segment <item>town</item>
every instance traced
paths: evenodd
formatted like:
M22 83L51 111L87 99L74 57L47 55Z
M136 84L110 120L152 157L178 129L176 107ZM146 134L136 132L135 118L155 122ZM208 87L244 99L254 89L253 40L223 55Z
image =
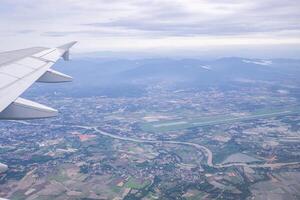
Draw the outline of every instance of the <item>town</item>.
M62 111L60 117L46 120L1 122L1 138L0 159L9 166L8 172L1 175L0 196L15 199L37 199L43 197L65 199L139 199L204 199L209 198L218 199L244 199L256 195L263 199L269 197L273 191L285 198L292 199L299 196L297 189L300 179L299 144L300 118L297 99L281 91L270 91L263 87L224 91L214 88L205 91L189 90L175 90L171 92L167 89L160 87L148 88L148 93L139 97L112 98L103 96L80 98L37 97L39 101L50 103ZM282 106L281 102L286 102L286 106Z

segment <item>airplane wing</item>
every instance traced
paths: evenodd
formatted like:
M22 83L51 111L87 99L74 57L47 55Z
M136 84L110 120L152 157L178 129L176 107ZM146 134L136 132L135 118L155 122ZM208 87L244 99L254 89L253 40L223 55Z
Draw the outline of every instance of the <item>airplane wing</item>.
M0 119L33 119L51 117L56 116L58 112L57 110L51 108L32 101L21 98L20 95L31 86L34 82L43 82L50 83L67 82L71 81L72 77L50 69L61 57L65 60L69 60L69 49L77 42L73 42L54 48L43 48L39 47L20 50L0 53Z

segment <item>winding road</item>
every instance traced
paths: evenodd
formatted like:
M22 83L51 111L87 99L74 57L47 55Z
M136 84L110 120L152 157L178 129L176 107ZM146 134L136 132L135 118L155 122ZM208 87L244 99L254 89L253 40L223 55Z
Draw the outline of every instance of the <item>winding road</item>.
M300 164L300 162L280 163L270 163L258 164L238 163L217 164L213 164L213 155L211 150L204 146L194 143L189 142L171 141L148 140L142 139L131 138L127 137L119 136L103 131L96 127L88 127L93 129L96 130L94 131L102 135L110 137L114 139L118 139L121 140L134 142L139 143L146 143L163 144L161 143L169 144L173 144L191 146L202 152L207 157L207 161L206 164L210 167L218 168L222 168L234 166L246 166L254 168L272 168L281 167L289 165L293 165ZM82 128L88 128L86 127L85 127L79 126Z
M93 126L72 125L68 127L76 128L80 128L84 129L93 130L97 133L101 135L109 137L114 139L132 142L137 143L160 144L173 144L190 146L202 152L207 158L206 164L210 167L219 168L223 168L235 166L239 166L257 168L269 168L284 167L284 166L300 164L300 162L278 163L267 163L259 164L237 163L215 164L213 164L213 156L212 151L208 148L199 144L194 143L190 142L186 142L176 141L166 140L160 141L162 140L157 140L141 139L128 137L115 135L99 129L98 127L94 126ZM14 121L12 122L20 123L26 125L30 125L39 126L44 124L36 124L23 121ZM57 124L53 125L51 123L51 126L57 127L68 126L66 125L61 125Z

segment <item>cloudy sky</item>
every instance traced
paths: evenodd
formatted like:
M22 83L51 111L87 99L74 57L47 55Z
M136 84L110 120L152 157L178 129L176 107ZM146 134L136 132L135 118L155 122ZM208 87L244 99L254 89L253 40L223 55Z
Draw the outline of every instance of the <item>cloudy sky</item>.
M151 0L26 0L1 0L0 7L0 51L39 45L55 46L68 41L76 40L80 42L75 51L79 53L107 51L118 52L145 52L157 54L169 53L215 55L265 57L298 57L300 53L300 1L294 0L247 0Z

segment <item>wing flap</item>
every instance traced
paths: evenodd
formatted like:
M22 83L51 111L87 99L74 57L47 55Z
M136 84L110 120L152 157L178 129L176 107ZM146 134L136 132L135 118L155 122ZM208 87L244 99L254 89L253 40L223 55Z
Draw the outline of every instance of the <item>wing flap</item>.
M0 113L0 119L18 120L23 119L21 120L31 119L35 119L52 117L57 116L58 112L57 110L51 108L35 102L21 98L18 98L17 100L12 103L4 110Z
M37 82L50 83L55 83L70 82L72 81L72 77L67 75L54 70L49 69L48 71L37 80Z

